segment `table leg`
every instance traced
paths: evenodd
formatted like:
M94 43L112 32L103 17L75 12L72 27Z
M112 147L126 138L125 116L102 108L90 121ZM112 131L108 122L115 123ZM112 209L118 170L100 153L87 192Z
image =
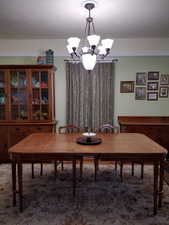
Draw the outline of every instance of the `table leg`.
M163 191L163 186L164 172L164 163L162 160L160 163L160 174L159 189L159 204L158 205L160 209L162 206Z
M73 181L73 197L75 197L76 191L76 159L73 159L72 163L73 167L73 179L72 177Z
M141 165L141 179L145 178L144 177L144 162L142 162Z
M41 160L40 167L41 165L40 176L44 175L43 174L43 162Z
M134 176L134 162L132 162L132 176Z
M22 162L18 162L18 180L19 194L19 202L20 212L24 211L23 210L23 187L22 172Z
M16 162L14 161L12 161L12 182L13 196L13 206L16 206Z
M120 174L121 182L123 182L123 161L120 161Z
M32 179L34 179L34 163L30 164L32 165Z
M116 160L115 162L115 170L117 173L117 166L118 162Z
M80 160L80 182L82 180L83 172L83 156Z
M158 162L154 162L154 194L153 192L154 200L154 215L158 214L157 213L158 198L158 179L159 167L159 163Z
M95 182L97 179L97 175L99 168L99 159L96 155L94 159L95 171L95 176L94 174L95 178Z
M57 176L57 170L58 162L56 161L54 161L54 168L55 176Z

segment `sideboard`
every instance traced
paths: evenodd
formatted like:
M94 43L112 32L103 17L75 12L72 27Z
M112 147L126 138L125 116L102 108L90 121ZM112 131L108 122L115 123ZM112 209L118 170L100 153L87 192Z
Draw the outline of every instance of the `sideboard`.
M118 116L118 122L120 126L120 132L140 133L142 133L146 135L162 146L168 150L169 150L169 117L167 116Z

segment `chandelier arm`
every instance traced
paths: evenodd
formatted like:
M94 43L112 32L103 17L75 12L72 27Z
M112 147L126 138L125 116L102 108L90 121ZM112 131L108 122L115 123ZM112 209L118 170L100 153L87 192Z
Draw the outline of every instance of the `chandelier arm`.
M74 54L77 58L80 58L80 54L79 56L75 51Z
M85 29L83 37L86 37L82 39L82 43L84 47L86 43L86 41L85 40L87 35L88 23L87 18L86 21ZM80 51L79 54L81 55L83 54L80 54Z
M109 55L110 51L110 49L108 48L106 49L106 53L105 57Z

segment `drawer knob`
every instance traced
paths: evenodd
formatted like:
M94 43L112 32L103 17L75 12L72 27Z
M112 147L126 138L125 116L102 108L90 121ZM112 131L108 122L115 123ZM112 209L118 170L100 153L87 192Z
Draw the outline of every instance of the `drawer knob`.
M21 129L19 128L17 128L14 130L18 131Z
M38 127L37 130L42 130L42 128L40 127Z

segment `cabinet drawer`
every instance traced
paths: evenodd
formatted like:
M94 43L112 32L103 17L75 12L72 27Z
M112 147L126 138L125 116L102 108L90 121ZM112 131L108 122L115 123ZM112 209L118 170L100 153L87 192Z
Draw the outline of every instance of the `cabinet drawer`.
M10 134L29 134L30 132L30 128L25 126L11 126L10 129Z
M40 125L38 126L32 126L31 129L31 133L39 133L44 132L44 133L48 132L52 132L52 126L44 126Z
M6 149L8 146L8 128L5 126L0 126L0 151Z
M9 129L9 140L10 144L9 145L10 147L17 143L26 137L30 134L30 128L25 126L11 126Z

